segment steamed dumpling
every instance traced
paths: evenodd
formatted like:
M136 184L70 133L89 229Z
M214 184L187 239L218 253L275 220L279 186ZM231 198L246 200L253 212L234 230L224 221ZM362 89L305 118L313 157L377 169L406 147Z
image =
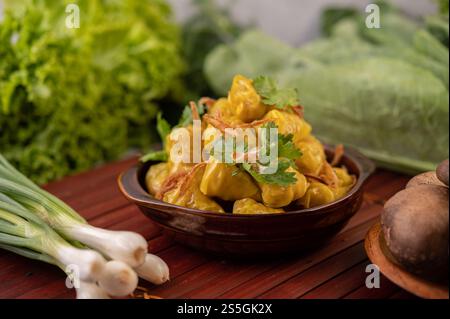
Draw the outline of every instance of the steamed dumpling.
M241 75L236 75L233 80L232 86L228 96L228 100L231 106L236 117L240 120L244 122L251 122L259 119L264 116L267 110L267 106L262 103L261 98L257 93L253 85L253 81Z
M207 196L220 198L221 200L233 201L248 197L256 199L260 199L260 190L249 174L239 169L234 165L229 165L224 163L220 163L216 161L211 161L207 164L200 186L201 192Z
M302 152L302 156L295 161L298 168L300 172L317 176L321 170L322 166L326 160L324 149L322 143L313 136L310 135L304 139L297 142L296 147Z
M312 182L309 187L305 194L305 195L297 202L306 208L309 208L327 204L335 200L335 195L332 189L328 186L322 183L318 182Z
M279 208L271 208L264 205L250 198L243 198L245 199L238 200L234 203L233 208L233 214L262 214L279 213L283 213L284 211L283 209Z
M266 114L263 119L268 121L273 122L277 125L279 133L284 135L291 134L293 135L293 141L296 146L301 140L306 138L310 133L312 129L310 125L303 119L298 116L298 115L277 109L273 109Z
M165 202L185 207L208 211L219 212L223 213L224 211L221 206L200 191L200 185L205 169L205 165L200 164L193 168L189 174L185 178L180 180L175 187L164 194L162 200Z
M146 175L146 184L148 192L153 195L157 194L161 189L161 187L165 180L169 174L169 170L168 163L157 163L159 164L152 165L148 171Z
M294 172L297 180L295 184L285 186L273 185L275 184L258 183L261 190L262 200L263 204L269 207L276 208L283 207L288 205L292 202L304 196L308 188L308 182L304 175L300 174L296 169L290 168L286 171L290 172Z
M338 184L336 188L334 189L335 197L336 200L341 198L346 195L353 186L356 180L354 175L350 175L346 169L344 168L333 168L338 178Z
M208 111L208 114L217 118L219 118L224 122L230 125L238 124L242 124L243 122L238 116L231 105L228 99L226 98L219 98Z

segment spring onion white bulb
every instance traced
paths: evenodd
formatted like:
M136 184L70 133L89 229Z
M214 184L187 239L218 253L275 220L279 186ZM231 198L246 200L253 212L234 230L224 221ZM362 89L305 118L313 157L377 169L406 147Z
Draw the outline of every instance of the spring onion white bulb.
M56 250L54 257L60 262L66 266L75 265L79 271L79 275L81 280L87 280L91 281L99 278L103 270L103 268L106 263L105 259L97 252L89 249L81 249L77 248L67 245Z
M169 269L166 263L159 257L153 254L148 254L145 256L145 260L143 264L135 269L139 277L148 281L154 284L161 284L169 280L170 275L169 274Z
M86 224L76 223L72 222L72 224L64 228L64 232L67 237L75 239L85 244L90 247L102 252L104 254L110 259L122 261L126 263L132 267L136 267L143 264L147 250L147 242L142 236L136 233L127 231L113 231L99 228Z
M80 281L79 286L79 287L74 289L76 289L76 295L77 299L111 299L108 295L105 291L105 290L100 287L95 283L90 282Z
M113 260L106 263L100 276L98 282L100 287L106 291L109 295L114 296L125 296L130 294L136 289L138 282L138 278L136 272L126 264L120 261Z

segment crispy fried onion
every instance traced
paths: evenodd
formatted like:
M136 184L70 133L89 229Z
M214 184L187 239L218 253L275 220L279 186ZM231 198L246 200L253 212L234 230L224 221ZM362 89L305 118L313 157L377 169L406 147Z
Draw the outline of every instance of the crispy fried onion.
M335 149L333 158L331 162L331 166L337 166L340 162L344 154L345 150L344 151L344 146L341 144L340 144L336 146Z
M333 188L337 187L339 183L339 180L337 175L333 169L333 168L328 162L324 162L318 176L320 179L324 180L327 185Z
M189 171L181 171L172 174L167 177L162 184L160 190L156 193L155 198L159 200L163 200L161 199L163 198L165 193L166 193L177 186L179 181L180 181L187 175Z
M203 97L199 99L198 104L205 105L207 105L206 106L208 110L215 104L216 100L209 97Z
M206 162L202 162L202 163L197 164L182 178L180 188L180 193L183 194L190 188L190 183L195 176L196 172L200 169L204 168L207 164Z
M336 173L331 165L327 162L325 163L324 163L319 174L320 175L315 175L304 173L304 176L308 178L327 185L328 186L332 188L337 188L339 185L339 179ZM356 176L352 175L351 174L352 180L352 184L348 185L350 190L355 184L356 184L357 180ZM342 169L347 170L346 166L342 166Z
M130 297L137 299L162 299L162 297L150 294L150 290L144 287L138 286L133 293L130 294Z
M189 170L184 170L173 174L166 178L166 179L162 185L160 191L155 195L155 199L162 200L165 194L171 190L179 186L180 188L180 195L184 194L189 188L190 182L194 177L197 170L207 165L207 163L199 163L194 166Z
M269 119L259 120L254 121L250 123L236 124L232 124L224 122L220 117L213 116L208 114L204 114L203 119L209 124L210 124L221 131L223 133L225 133L225 129L230 128L251 128L259 126L270 121Z
M191 109L192 115L192 119L195 120L200 120L200 116L198 112L197 106L196 106L195 102L191 101L189 103Z
M300 118L304 118L304 107L300 105L296 105L298 106L291 106L291 108L295 114L297 114Z
M321 178L315 175L310 174L306 173L303 173L303 175L309 179L311 179L318 182L325 184L327 184L327 182Z

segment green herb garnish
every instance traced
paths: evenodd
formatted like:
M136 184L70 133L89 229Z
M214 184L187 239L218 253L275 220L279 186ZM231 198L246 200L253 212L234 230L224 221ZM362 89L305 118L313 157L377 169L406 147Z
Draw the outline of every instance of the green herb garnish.
M153 150L148 153L140 158L140 161L146 163L144 162L151 161L158 161L164 162L168 160L168 155L166 151L164 150Z
M287 170L292 164L290 160L284 159L278 159L278 168L276 172L272 174L264 174L265 166L258 164L243 163L242 165L243 169L249 173L257 182L268 184L275 184L281 186L287 186L293 184L295 184L297 180L294 172L288 172Z
M257 92L262 98L263 103L267 105L273 105L278 108L282 109L288 106L295 106L299 105L299 101L298 94L297 90L293 88L278 88L276 82L272 78L265 76L259 76L253 80L253 86Z
M193 123L192 111L189 105L187 105L183 110L182 114L180 118L179 122L176 127L185 127ZM195 105L197 106L198 114L201 116L206 113L206 109L204 105L199 103Z
M165 150L166 141L166 137L170 134L172 128L168 122L162 117L162 113L160 111L157 115L157 119L156 128L162 142L162 150L152 150L148 153L140 158L140 162L155 161L167 161L169 156Z
M295 173L286 171L290 167L295 168L295 160L302 156L301 151L296 148L292 141L293 137L292 134L285 135L278 133L278 139L277 144L269 139L270 128L278 128L274 122L268 122L260 128L268 131L262 132L266 138L264 145L257 150L260 159L262 155L268 155L275 151L278 146L277 164L278 164L276 173L266 173L270 167L269 164L259 162L255 163L243 162L245 163L236 163L233 154L238 149L234 139L225 139L223 136L214 142L218 147L212 147L210 154L216 158L223 161L232 162L238 167L236 171L232 173L234 177L240 170L245 170L257 181L261 183L274 184L281 186L287 186L296 182ZM248 149L248 145L245 143L243 148L247 153L253 151ZM226 149L231 149L233 153L227 154Z
M165 146L166 137L170 134L171 130L171 127L169 123L163 118L162 119L162 114L160 111L157 115L157 121L156 128L159 135L162 141L163 146Z

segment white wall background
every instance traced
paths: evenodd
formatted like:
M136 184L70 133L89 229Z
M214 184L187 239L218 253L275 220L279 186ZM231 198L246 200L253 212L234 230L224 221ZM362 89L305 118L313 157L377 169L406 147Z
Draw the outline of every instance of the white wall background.
M221 5L229 6L234 19L239 22L253 22L265 32L280 39L281 40L296 46L317 36L319 32L319 18L321 10L326 7L332 5L339 6L352 5L358 7L363 11L367 4L373 2L369 0L214 0ZM436 6L433 0L390 0L408 14L412 16L419 16L436 11ZM177 21L183 21L193 13L193 9L191 5L191 0L168 0L173 6Z

